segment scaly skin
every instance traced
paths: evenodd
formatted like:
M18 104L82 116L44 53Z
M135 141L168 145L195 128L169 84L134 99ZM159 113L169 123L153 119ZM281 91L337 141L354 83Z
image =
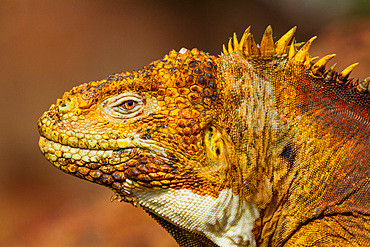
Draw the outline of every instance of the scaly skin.
M369 111L370 107L369 78L361 82L353 82L347 77L356 64L339 73L325 69L325 65L335 55L329 55L314 63L308 52L314 38L310 40L297 52L298 45L294 42L289 46L295 27L274 44L271 30L268 26L259 47L256 45L248 28L239 42L235 36L218 58L195 49L172 51L161 60L155 61L138 72L115 74L105 79L83 84L66 93L38 121L41 151L49 161L64 172L108 187L116 193L113 198L140 205L172 235L181 246L370 246L370 196Z

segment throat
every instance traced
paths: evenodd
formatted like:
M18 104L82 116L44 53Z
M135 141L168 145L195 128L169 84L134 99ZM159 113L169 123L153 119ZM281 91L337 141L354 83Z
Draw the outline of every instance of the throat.
M183 189L179 190L169 189L165 191L152 191L148 190L137 192L141 195L131 195L137 197L137 202L148 212L167 230L172 234L179 243L178 239L183 239L184 236L195 236L200 243L204 241L203 236L211 241L216 245L212 245L208 240L206 246L254 246L256 245L254 236L252 232L255 220L259 217L259 212L256 206L252 203L241 200L239 196L233 194L230 189L224 189L217 197L207 196L202 196L195 194L190 190Z
M173 237L180 247L196 246L211 247L218 247L218 246L207 238L206 239L205 235L194 233L185 229L182 228L162 218L154 213L148 208L142 208L156 221Z

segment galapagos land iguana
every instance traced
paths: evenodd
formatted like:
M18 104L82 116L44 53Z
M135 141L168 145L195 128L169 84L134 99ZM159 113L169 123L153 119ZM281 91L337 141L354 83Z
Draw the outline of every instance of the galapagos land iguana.
M270 25L264 33L260 46L256 44L248 27L239 41L234 35L219 57L194 49L190 50L183 48L178 52L173 50L162 58L137 71L114 74L102 80L82 84L65 93L37 122L40 135L39 146L46 159L65 173L108 187L116 194L111 198L139 205L173 236L180 246L370 246L370 78L361 81L350 79L349 75L356 63L337 73L334 68L326 69L326 63L336 55L327 55L320 59L312 58L308 51L315 36L302 46L293 40L294 27L274 43Z

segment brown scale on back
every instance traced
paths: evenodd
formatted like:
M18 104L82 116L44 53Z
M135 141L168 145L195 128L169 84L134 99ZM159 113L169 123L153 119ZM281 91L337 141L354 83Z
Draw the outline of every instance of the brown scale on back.
M248 28L239 41L234 35L218 58L195 49L172 51L162 59L152 63L137 72L116 74L102 80L83 84L66 93L39 119L40 148L47 159L64 172L111 188L119 199L136 204L141 199L132 197L134 191L191 191L196 196L218 199L224 191L229 190L242 201L250 203L258 209L258 218L254 221L253 233L255 244L261 246L370 246L370 168L369 137L370 77L360 82L348 77L356 64L351 65L338 74L333 67L327 70L326 65L335 55L328 55L316 61L307 53L315 37L301 46L292 39L295 27L277 41L273 41L271 27L267 27L260 45L256 44ZM141 206L171 234L181 246L217 246L205 232L192 231L187 225L159 213L158 209Z

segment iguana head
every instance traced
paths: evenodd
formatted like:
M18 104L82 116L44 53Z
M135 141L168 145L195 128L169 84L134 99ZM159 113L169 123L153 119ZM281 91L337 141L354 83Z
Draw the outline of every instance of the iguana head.
M239 42L234 35L220 57L215 57L196 49L188 50L184 48L178 52L172 51L162 59L154 62L136 72L115 74L105 79L83 84L64 94L38 121L38 128L41 136L39 144L42 152L49 161L64 172L111 188L115 193L115 198L140 205L174 236L180 245L229 246L244 246L255 245L255 236L252 230L261 210L266 208L283 189L289 179L298 149L305 146L294 139L298 133L292 111L303 114L305 110L293 104L295 97L300 97L297 85L309 76L318 80L330 80L341 77L346 79L353 66L338 75L334 70L325 71L325 65L333 55L326 56L314 64L308 53L312 38L296 53L297 44L288 45L293 35L295 27L274 44L271 29L268 26L260 46L256 45L248 28Z
M188 50L183 48L178 52L172 51L162 59L152 63L137 72L116 74L100 81L95 81L81 85L64 94L39 120L40 147L46 158L64 172L111 188L122 200L140 204L148 210L172 220L181 227L184 219L188 220L186 228L200 233L199 220L211 209L210 205L231 182L227 179L235 172L227 161L226 146L222 138L222 130L213 124L219 104L217 90L218 59L196 49ZM180 216L171 217L171 212ZM196 210L198 217L193 217Z
M39 129L42 136L41 142L60 146L54 148L61 153L51 153L44 149L47 158L64 171L113 188L118 192L128 191L134 186L150 189L185 188L193 188L201 195L207 193L205 190L213 191L208 184L204 187L198 186L206 181L201 174L193 172L207 165L202 135L212 120L211 112L215 107L217 97L215 79L217 67L213 57L194 49L190 51L184 49L178 53L173 51L161 60L154 62L137 72L116 74L102 80L83 84L64 94L62 98L46 112L39 122ZM210 184L216 183L217 179Z

